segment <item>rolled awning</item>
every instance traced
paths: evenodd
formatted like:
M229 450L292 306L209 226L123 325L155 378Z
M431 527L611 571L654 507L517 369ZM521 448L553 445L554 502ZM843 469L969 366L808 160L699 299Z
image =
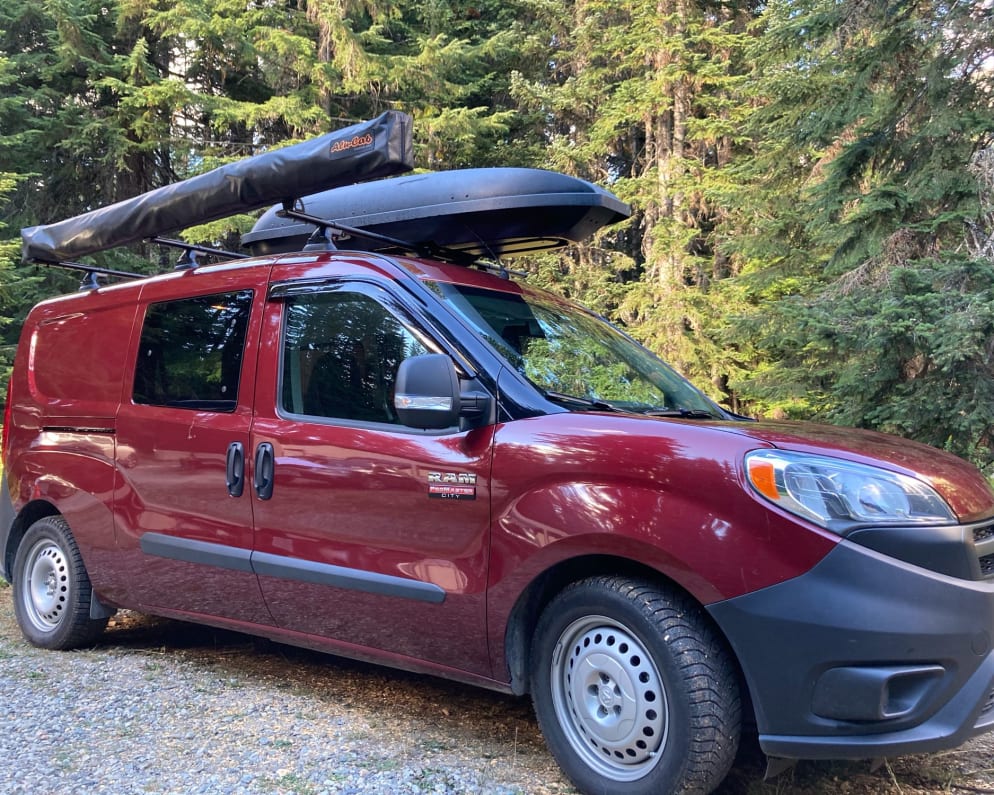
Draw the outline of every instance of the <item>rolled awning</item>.
M21 229L22 256L25 261L59 262L69 260L229 216L357 182L406 172L413 169L412 120L407 114L389 110L377 118L291 146L257 155L173 184L55 223Z

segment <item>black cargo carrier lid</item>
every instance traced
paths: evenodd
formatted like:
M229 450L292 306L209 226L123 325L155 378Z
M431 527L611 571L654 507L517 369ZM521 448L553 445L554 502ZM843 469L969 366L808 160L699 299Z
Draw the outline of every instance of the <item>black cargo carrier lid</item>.
M589 238L602 227L628 218L631 208L605 189L584 180L551 171L505 167L455 170L420 174L337 188L304 197L294 207L307 215L422 246L433 245L472 257L499 257L557 248ZM241 242L253 256L301 251L316 227L279 215L282 205L268 209ZM340 248L394 253L402 250L386 242L354 236L335 239Z

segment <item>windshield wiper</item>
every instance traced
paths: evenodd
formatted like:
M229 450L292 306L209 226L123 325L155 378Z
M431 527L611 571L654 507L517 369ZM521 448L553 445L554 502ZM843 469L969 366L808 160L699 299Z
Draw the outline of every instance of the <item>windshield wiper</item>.
M635 413L647 416L688 419L717 419L716 415L706 410L677 407L673 408L659 408L635 409L625 408L602 400L585 398L549 390L545 390L544 395L549 399L559 403L575 405L590 409L623 413Z
M717 417L712 413L705 410L680 408L653 409L641 412L648 416L671 418L694 419L716 419Z
M576 405L599 410L625 413L625 410L608 402L600 400L594 400L566 394L553 391L545 390L544 395L549 399L559 403L564 403Z

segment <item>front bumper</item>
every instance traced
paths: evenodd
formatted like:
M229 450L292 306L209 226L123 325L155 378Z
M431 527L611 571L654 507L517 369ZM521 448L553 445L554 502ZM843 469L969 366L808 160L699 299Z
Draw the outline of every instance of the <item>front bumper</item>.
M762 749L768 756L813 759L883 757L940 750L960 745L971 736L994 728L994 584L938 574L844 540L807 574L769 588L712 605L707 608L725 633L740 662L754 704Z

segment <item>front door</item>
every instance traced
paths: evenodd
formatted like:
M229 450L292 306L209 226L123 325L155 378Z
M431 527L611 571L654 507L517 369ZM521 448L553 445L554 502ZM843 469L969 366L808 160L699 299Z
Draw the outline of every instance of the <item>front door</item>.
M253 491L256 531L254 563L269 610L280 627L349 644L360 657L362 647L445 664L489 676L491 672L485 634L485 593L489 547L490 502L489 481L493 428L429 433L400 426L393 408L393 385L398 366L405 357L437 351L430 336L386 286L351 281L289 295L268 303L261 347L252 438L255 479Z

